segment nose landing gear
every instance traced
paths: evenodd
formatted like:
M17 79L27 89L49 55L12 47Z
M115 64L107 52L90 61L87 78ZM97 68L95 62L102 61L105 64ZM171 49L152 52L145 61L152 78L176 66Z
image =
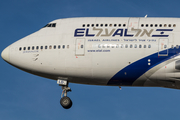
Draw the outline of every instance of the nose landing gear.
M72 104L72 102L70 98L68 97L67 96L67 92L70 92L71 91L70 87L66 86L62 86L62 91L63 89L62 93L60 103L61 104L63 108L67 109L71 108Z
M71 92L71 88L69 87L68 86L68 81L63 80L59 80L58 78L57 83L58 84L61 86L62 86L62 90L63 90L61 95L60 104L61 104L63 108L67 109L71 108L72 104L72 102L70 98L68 97L67 96L67 92Z

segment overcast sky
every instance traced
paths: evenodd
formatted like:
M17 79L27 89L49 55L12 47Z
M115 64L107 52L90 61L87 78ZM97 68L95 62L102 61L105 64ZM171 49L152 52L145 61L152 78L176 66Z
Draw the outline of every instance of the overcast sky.
M179 119L180 97L180 90L161 88L133 87L122 87L122 91L117 87L91 86L90 85L70 84L72 92L67 94L73 101L72 109L66 110L61 107L59 103L61 92L61 87L58 86L55 81L43 78L26 73L10 65L1 59L0 60L1 71L0 82L0 120L101 120L113 120L117 119L122 120L175 120ZM84 0L0 0L0 38L1 42L0 47L0 51L12 43L38 30L46 24L56 19L75 17L143 17L147 14L150 17L180 17L180 1L178 0L88 0L90 1Z

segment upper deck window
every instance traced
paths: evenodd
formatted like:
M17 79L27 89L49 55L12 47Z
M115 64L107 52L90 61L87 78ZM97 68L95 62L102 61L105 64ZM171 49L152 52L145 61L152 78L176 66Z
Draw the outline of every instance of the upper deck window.
M64 44L62 48L65 49L65 45Z

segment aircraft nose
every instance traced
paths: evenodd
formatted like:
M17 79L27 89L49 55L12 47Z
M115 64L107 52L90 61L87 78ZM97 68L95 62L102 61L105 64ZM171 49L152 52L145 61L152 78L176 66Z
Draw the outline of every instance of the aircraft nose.
M9 51L10 47L9 46L7 47L2 51L1 56L5 61L9 62L10 58L9 60L9 53L10 49Z

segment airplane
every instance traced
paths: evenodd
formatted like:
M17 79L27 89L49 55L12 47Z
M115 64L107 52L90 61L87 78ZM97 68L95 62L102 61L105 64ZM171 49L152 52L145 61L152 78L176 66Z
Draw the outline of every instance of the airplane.
M67 83L73 83L93 85L114 86L127 86L150 87L162 87L180 89L180 39L180 18L164 18L142 17L80 17L78 18L69 18L59 19L52 21L36 32L29 35L11 44L4 49L1 54L2 58L8 63L15 67L32 74L54 80L62 87L62 93L60 103L64 109L69 109L72 105L72 101L66 94L72 90Z

